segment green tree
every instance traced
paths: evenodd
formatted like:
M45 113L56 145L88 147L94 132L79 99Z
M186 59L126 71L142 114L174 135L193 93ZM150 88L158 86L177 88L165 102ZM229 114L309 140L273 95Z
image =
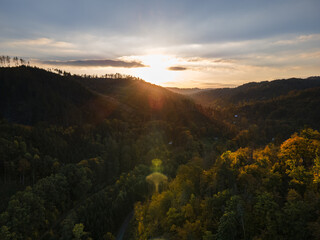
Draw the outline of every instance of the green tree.
M250 224L254 224L257 231L259 229L258 236L263 239L276 239L279 237L278 228L282 228L279 225L279 220L281 217L281 213L279 205L275 201L271 193L263 192L265 193L258 194L256 202L254 206L254 211L253 218Z
M236 213L233 211L229 211L224 213L220 220L216 237L217 240L231 240L236 239L237 233L237 227Z
M4 227L3 225L0 229L0 239L3 240L11 240L12 238L12 234L10 232L8 227L4 225Z
M82 239L83 236L87 234L84 230L84 225L81 223L77 224L75 224L73 230L72 230L74 237L75 240L79 240Z

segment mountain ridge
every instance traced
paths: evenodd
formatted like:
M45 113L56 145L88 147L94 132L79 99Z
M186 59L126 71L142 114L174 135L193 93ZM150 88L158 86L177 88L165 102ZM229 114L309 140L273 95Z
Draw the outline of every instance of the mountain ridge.
M204 105L213 107L218 106L224 106L227 104L236 104L253 101L260 100L265 100L274 98L283 95L287 94L291 91L296 90L301 90L320 86L320 76L314 76L303 79L301 78L277 79L279 80L256 82L252 82L241 85L235 88L220 88L216 89L206 90L190 95L190 97L199 103Z

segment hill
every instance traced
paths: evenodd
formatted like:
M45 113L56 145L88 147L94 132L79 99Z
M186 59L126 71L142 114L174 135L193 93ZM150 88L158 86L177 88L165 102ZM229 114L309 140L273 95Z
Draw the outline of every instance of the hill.
M233 127L237 129L238 135L235 139L248 142L255 139L255 143L264 143L272 140L272 139L280 142L287 138L293 132L306 127L310 127L316 129L320 129L320 110L318 106L320 105L320 88L317 87L298 91L292 91L286 95L267 100L253 101L244 104L234 105L230 105L216 110L212 109L212 114L218 119L222 120L222 119Z
M14 68L0 68L0 115L11 122L32 125L42 122L61 125L68 125L88 123L98 123L107 118L127 119L145 122L151 120L161 120L173 122L178 124L187 125L199 123L209 123L210 121L197 107L192 101L180 95L173 93L166 89L135 78L98 78L74 76L67 74L64 76L36 68L22 66Z
M277 80L272 81L254 82L248 83L235 88L230 88L214 89L200 92L190 95L195 101L204 105L214 107L223 107L232 104L236 105L248 102L266 100L278 97L282 95L285 95L294 90L302 90L315 87L320 87L320 77L310 77L305 79L296 78Z
M131 77L125 78L109 79L103 78L96 78L92 79L88 78L76 78L76 81L96 94L107 98L112 102L116 103L116 107L114 110L118 117L134 119L138 121L161 120L168 121L179 125L188 126L196 124L205 124L212 123L212 119L209 119L193 101L186 97L172 92L162 87Z
M89 116L81 107L95 98L94 94L72 80L65 81L61 76L41 69L26 67L22 66L17 68L0 68L0 115L4 118L12 122L27 124L31 125L43 121L54 123L65 124L77 122L82 119Z

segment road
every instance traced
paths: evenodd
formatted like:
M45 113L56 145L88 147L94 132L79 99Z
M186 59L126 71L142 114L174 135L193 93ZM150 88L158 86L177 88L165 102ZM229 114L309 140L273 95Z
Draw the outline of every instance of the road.
M134 211L131 211L127 216L123 222L120 228L116 237L116 240L123 240L123 238L124 236L131 219L132 219L133 215L134 215Z

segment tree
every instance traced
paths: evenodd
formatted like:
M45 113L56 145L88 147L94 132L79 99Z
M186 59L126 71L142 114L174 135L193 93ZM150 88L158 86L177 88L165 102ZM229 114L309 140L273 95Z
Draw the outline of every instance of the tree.
M38 195L34 194L31 187L27 187L25 191L16 193L11 199L5 212L3 213L4 219L3 219L10 231L16 233L19 239L26 239L29 237L36 238L41 230L46 226L45 215L44 201Z
M279 205L274 201L272 194L265 192L258 195L256 204L254 206L254 213L253 215L254 219L252 219L252 224L256 224L256 229L259 229L259 236L263 239L272 239L277 237L278 235L278 224L280 216L281 218L281 213Z
M4 225L4 227L3 225L0 229L0 239L3 240L10 240L13 238L11 238L12 236L10 232L8 227Z
M25 62L27 62L24 59L20 58L20 65L25 65ZM29 63L29 62L28 62ZM28 64L29 65L29 64Z
M103 236L103 240L115 240L116 239L112 233L108 232Z
M5 67L6 65L6 60L7 60L6 56L2 56L0 57L2 66Z
M231 240L236 239L237 233L237 225L236 214L234 211L230 211L230 212L223 213L225 214L221 217L219 224L218 229L216 236L216 239L219 240Z
M313 171L313 183L318 184L320 183L320 156L319 158L318 154L314 160Z
M84 225L81 223L77 224L76 223L72 231L75 238L73 239L76 240L81 240L83 236L87 234L84 230Z
M19 65L19 61L18 57L13 57L13 64L14 62L15 66L18 66Z
M84 196L91 187L91 181L87 178L87 174L85 168L77 166L73 164L67 164L61 171L61 172L67 179L71 194L71 200L75 200L79 199Z
M215 238L214 239L214 234L210 231L205 231L204 236L203 234L202 240L214 240Z
M23 158L19 160L18 170L20 173L21 174L20 181L24 186L25 183L25 172L30 169L30 164L28 160L24 158Z
M283 208L284 213L282 222L280 223L283 233L287 239L299 240L297 239L311 239L311 234L308 230L308 222L310 222L313 210L302 198L299 193L298 193L293 189L289 191L287 199L288 200Z
M10 56L6 56L6 58L7 66L10 67L10 60L11 60Z

